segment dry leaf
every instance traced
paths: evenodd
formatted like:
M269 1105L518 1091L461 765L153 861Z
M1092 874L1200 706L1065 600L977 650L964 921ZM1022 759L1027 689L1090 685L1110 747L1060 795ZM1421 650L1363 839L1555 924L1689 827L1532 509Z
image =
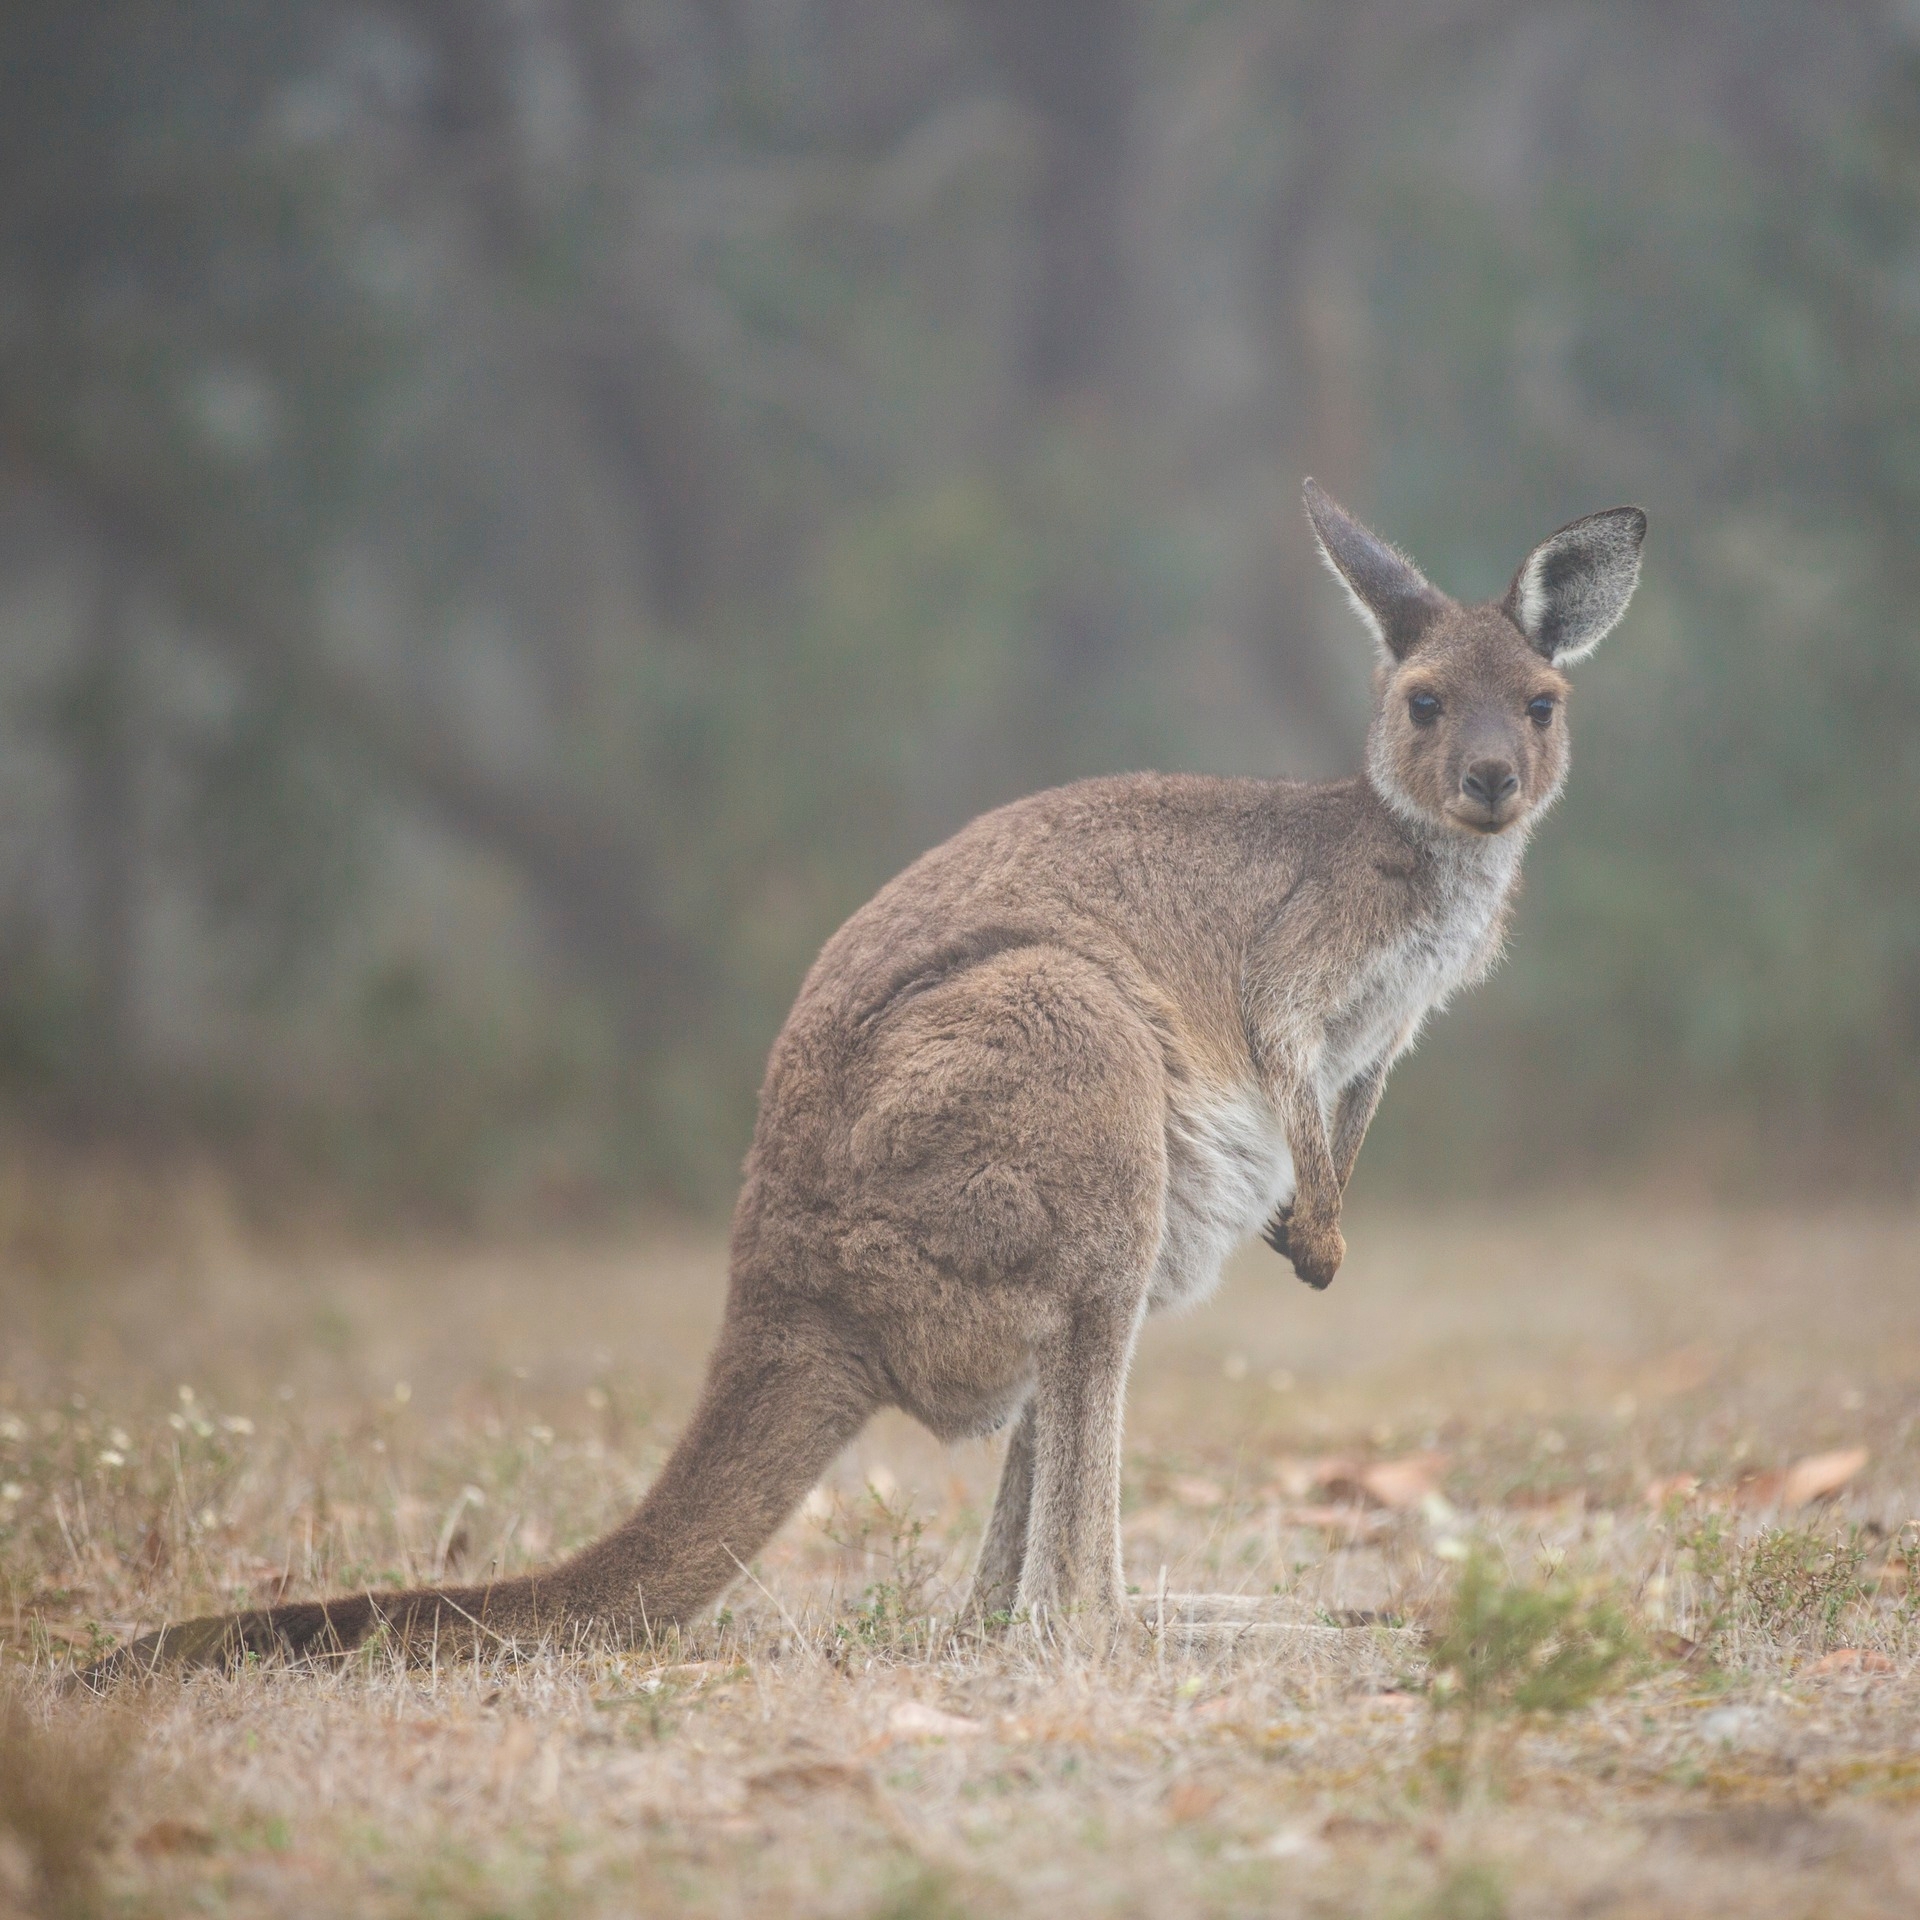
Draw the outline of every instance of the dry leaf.
M1209 1508L1222 1504L1226 1496L1224 1490L1216 1483L1205 1478L1190 1476L1175 1476L1169 1483L1170 1492L1181 1504L1194 1507Z
M1894 1669L1894 1661L1887 1655L1879 1650L1844 1647L1828 1653L1811 1667L1810 1672L1816 1676L1856 1672L1869 1673L1891 1673Z
M667 1665L657 1669L646 1678L651 1682L696 1688L704 1685L717 1675L731 1671L730 1664L711 1660L696 1660Z
M1275 1464L1275 1489L1287 1500L1300 1501L1317 1491L1338 1501L1347 1501L1399 1511L1417 1507L1430 1495L1438 1492L1450 1458L1445 1453L1422 1453L1369 1463L1338 1455L1310 1459L1284 1458Z
M1718 1356L1705 1346L1693 1345L1678 1350L1649 1366L1640 1376L1641 1391L1650 1397L1666 1397L1688 1393L1705 1384L1717 1368Z
M1699 1492L1700 1482L1697 1475L1683 1472L1657 1478L1649 1483L1644 1492L1645 1504L1650 1508L1657 1510L1674 1500L1686 1501L1691 1499Z
M1321 1529L1352 1541L1372 1539L1386 1529L1387 1522L1385 1514L1358 1506L1313 1505L1282 1507L1277 1517L1281 1525Z
M1274 1487L1284 1499L1295 1501L1304 1500L1322 1481L1324 1471L1336 1464L1343 1469L1350 1463L1283 1457L1275 1464Z
M802 1761L775 1766L750 1775L745 1783L749 1792L788 1797L835 1789L846 1789L863 1793L870 1791L873 1785L872 1776L866 1768L839 1761Z
M1166 1795L1166 1808L1169 1818L1178 1824L1202 1819L1219 1805L1224 1796L1222 1789L1212 1784L1191 1779L1177 1782Z
M1329 1843L1344 1838L1375 1840L1395 1830L1389 1823L1363 1814L1335 1812L1322 1821L1320 1836Z
M1849 1448L1804 1457L1788 1467L1751 1474L1739 1482L1725 1498L1734 1506L1749 1510L1782 1509L1791 1511L1835 1495L1859 1472L1870 1456L1866 1448Z
M1341 1454L1304 1458L1283 1456L1274 1467L1274 1487L1283 1498L1297 1501L1305 1499L1316 1491L1333 1492L1342 1497L1364 1497L1359 1479L1367 1464L1353 1456Z
M1426 1695L1398 1688L1388 1688L1364 1697L1368 1705L1404 1713L1419 1709L1426 1704Z
M1511 1489L1506 1496L1504 1506L1519 1511L1569 1510L1584 1511L1589 1501L1588 1489L1578 1486L1558 1486L1542 1487L1529 1485Z
M1870 1458L1868 1448L1856 1447L1806 1456L1794 1463L1785 1473L1780 1503L1787 1508L1797 1508L1834 1495L1858 1474Z
M209 1829L196 1823L164 1817L143 1830L133 1841L135 1851L144 1855L160 1855L178 1853L209 1853L214 1850L215 1838Z
M1214 1725L1235 1720L1245 1712L1243 1702L1233 1695L1223 1695L1197 1705L1191 1710L1190 1719L1203 1724Z
M975 1719L950 1713L918 1701L906 1700L897 1702L889 1710L886 1723L889 1736L898 1739L970 1738L985 1731L984 1723Z
M1356 1477L1362 1491L1383 1507L1398 1511L1419 1506L1429 1495L1439 1492L1449 1458L1445 1453L1430 1452L1374 1462L1362 1469Z

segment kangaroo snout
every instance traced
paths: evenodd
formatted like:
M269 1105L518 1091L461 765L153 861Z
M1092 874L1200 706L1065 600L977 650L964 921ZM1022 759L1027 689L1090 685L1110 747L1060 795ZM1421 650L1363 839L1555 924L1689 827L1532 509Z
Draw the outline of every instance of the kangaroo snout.
M1519 790L1519 777L1511 762L1503 758L1479 758L1468 764L1462 778L1462 790L1465 795L1491 811L1496 811Z

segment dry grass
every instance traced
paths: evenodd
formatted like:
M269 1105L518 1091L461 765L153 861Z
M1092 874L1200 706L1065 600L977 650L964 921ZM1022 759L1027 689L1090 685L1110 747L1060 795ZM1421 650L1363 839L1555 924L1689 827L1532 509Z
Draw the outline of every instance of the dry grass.
M1132 1391L1126 1513L1128 1576L1142 1588L1247 1593L1313 1629L1225 1646L1143 1635L1104 1666L953 1634L951 1621L998 1462L985 1443L948 1454L901 1421L878 1422L706 1627L650 1657L547 1651L520 1664L400 1671L376 1651L336 1674L255 1672L150 1689L133 1724L55 1695L55 1671L144 1624L241 1601L536 1562L597 1532L645 1487L688 1404L723 1280L714 1244L670 1233L625 1246L293 1256L255 1253L208 1201L149 1258L15 1232L0 1305L0 1650L10 1682L0 1736L0 1910L368 1914L1269 1915L1906 1915L1920 1908L1920 1696L1904 1549L1920 1505L1920 1224L1911 1219L1546 1211L1516 1219L1357 1218L1349 1267L1322 1298L1255 1254L1208 1310L1151 1330ZM1871 1457L1838 1500L1794 1512L1643 1498L1650 1481L1687 1472L1725 1493L1805 1454L1856 1445ZM1375 1463L1420 1455L1435 1491L1400 1508L1341 1504ZM1429 1644L1477 1676L1477 1761L1463 1776L1459 1691L1423 1694ZM1469 1621L1448 1613L1474 1549L1492 1569ZM1336 1453L1349 1470L1303 1496L1304 1462Z

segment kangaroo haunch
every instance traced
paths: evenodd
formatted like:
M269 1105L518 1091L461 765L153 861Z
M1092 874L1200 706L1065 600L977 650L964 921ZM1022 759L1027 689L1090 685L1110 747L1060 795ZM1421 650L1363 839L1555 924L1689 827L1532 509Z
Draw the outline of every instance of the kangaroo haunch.
M550 1571L484 1586L359 1595L190 1622L143 1638L89 1672L91 1682L158 1665L228 1665L248 1651L336 1654L384 1628L412 1652L584 1633L632 1642L708 1609L877 1409L898 1406L947 1439L1013 1426L971 1599L983 1619L1018 1611L1066 1632L1109 1632L1123 1603L1119 1539L1121 1401L1142 1317L1207 1294L1235 1244L1261 1230L1311 1287L1325 1288L1342 1261L1341 1197L1388 1072L1432 1012L1496 958L1528 833L1566 778L1565 668L1617 623L1636 583L1646 516L1625 506L1575 521L1532 551L1499 603L1458 605L1308 481L1305 504L1321 549L1380 649L1364 776L1323 784L1147 775L1088 780L983 815L890 883L826 944L772 1050L733 1228L725 1320L692 1421L638 1510L618 1529Z

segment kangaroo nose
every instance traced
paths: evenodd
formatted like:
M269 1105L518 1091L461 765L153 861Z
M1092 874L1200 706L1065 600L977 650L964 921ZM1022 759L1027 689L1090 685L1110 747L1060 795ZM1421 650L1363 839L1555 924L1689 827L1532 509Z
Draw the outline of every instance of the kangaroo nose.
M1490 808L1496 807L1517 791L1519 781L1513 766L1507 760L1490 758L1475 761L1466 770L1461 784L1466 794Z

